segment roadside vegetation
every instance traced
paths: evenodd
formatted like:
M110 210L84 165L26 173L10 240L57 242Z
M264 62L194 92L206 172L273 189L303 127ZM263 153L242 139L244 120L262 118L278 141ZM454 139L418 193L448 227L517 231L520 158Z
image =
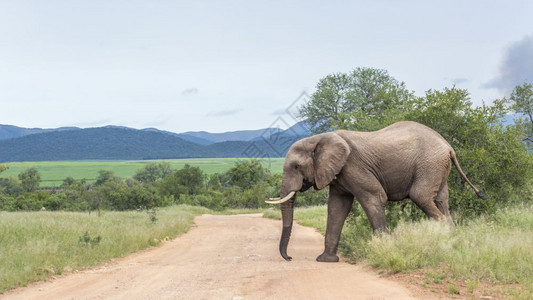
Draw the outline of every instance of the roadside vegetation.
M180 169L173 168L171 162L157 161L145 163L129 178L120 177L110 170L99 170L96 178L91 181L66 177L57 188L40 188L41 176L37 168L33 167L21 171L16 177L0 178L0 210L9 211L34 211L38 210L57 211L86 211L147 209L178 204L185 204L203 206L218 211L229 208L258 208L267 206L263 201L266 197L270 197L279 192L279 181L281 174L271 174L270 169L264 167L261 161L253 159L235 159L225 172L208 174L199 167L186 164Z
M124 212L106 211L100 215L75 212L0 212L0 293L17 286L24 286L33 281L44 279L56 274L68 273L135 252L148 247L159 245L164 239L173 238L188 231L195 216L210 211L204 208L180 205L149 211L128 211Z

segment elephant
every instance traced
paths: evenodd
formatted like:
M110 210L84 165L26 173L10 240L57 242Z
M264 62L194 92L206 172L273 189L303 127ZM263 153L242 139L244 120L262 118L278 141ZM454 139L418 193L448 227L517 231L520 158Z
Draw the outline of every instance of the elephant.
M472 184L460 167L455 152L448 142L438 133L429 127L413 121L402 121L373 132L361 132L342 130L318 134L298 141L291 145L284 161L280 198L271 198L267 203L281 205L283 227L279 247L280 254L287 261L293 259L286 253L292 229L294 205L297 192L303 192L312 187L319 191L329 185L328 209L324 251L316 260L320 262L338 262L337 250L339 239L345 220L349 213L355 198L360 203L370 222L374 233L388 232L385 216L385 207L387 200L398 201L409 198L430 218L452 222L449 210L448 201L449 196L447 180L453 163L463 180L470 185L478 197L484 198L483 193Z

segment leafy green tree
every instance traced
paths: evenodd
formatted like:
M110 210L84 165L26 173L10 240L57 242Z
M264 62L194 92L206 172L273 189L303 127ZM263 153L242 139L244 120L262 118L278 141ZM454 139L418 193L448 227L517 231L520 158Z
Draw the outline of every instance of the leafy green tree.
M102 206L114 210L125 210L129 208L128 204L128 200L127 185L119 178L114 177L105 181L97 186L94 191L95 195L93 200L98 200L98 206Z
M98 172L99 175L98 175L95 182L95 186L99 186L112 179L115 178L114 174L112 171L106 170L101 170L99 171Z
M222 190L222 186L220 181L220 177L219 174L211 174L209 177L207 184L207 188L210 190L215 191L220 191Z
M133 178L138 181L144 183L153 183L164 180L168 176L172 175L173 171L169 162L154 162L148 164L143 168L137 171Z
M533 84L529 83L525 83L522 85L516 86L512 93L510 97L511 105L512 103L511 109L515 111L519 116L519 124L523 127L525 132L525 136L523 140L528 142L530 146L533 146Z
M308 121L316 133L337 129L372 130L378 129L385 123L392 123L393 121L388 119L404 109L409 104L413 97L413 93L407 90L404 83L396 80L384 70L369 68L357 68L349 73L339 73L331 74L321 79L317 85L317 90L311 97L310 101L300 108L300 116Z
M158 187L159 194L163 197L173 197L177 203L183 203L190 204L189 201L193 198L184 198L183 195L194 195L202 193L205 189L205 182L206 176L200 168L191 166L187 164L181 169L176 171L171 175L162 180Z
M158 191L161 196L171 199L177 203L179 203L180 195L188 193L186 187L180 186L179 179L174 174L167 177L158 185Z
M19 173L18 177L21 183L23 191L26 192L33 192L37 190L39 186L41 178L37 168L33 167Z
M117 177L113 177L97 187L95 191L97 199L100 199L102 203L104 203L107 208L114 210L129 210L141 208L151 208L160 205L160 198L158 197L156 189L152 186L148 185L144 185L133 179L128 179L125 181Z
M261 164L257 159L247 160L237 161L232 168L229 169L226 174L227 184L230 185L236 186L244 190L252 188L256 184L262 182L266 180L270 177L270 173L268 169L264 168Z
M69 176L65 178L62 183L60 187L63 188L67 188L76 183L76 181L73 177Z
M201 193L205 188L205 182L206 176L202 170L198 167L193 167L187 164L181 169L176 171L173 176L175 176L177 184L186 188L186 193L192 195Z
M90 209L90 204L87 200L87 195L90 191L89 190L89 186L85 179L77 180L71 177L68 177L63 180L63 182L61 186L64 190L63 194L64 200L64 210L71 211L85 211Z
M22 185L21 184L19 179L14 177L10 177L8 178L0 178L0 192L10 195L15 196L17 196L23 193Z
M121 208L122 210L129 209L144 208L142 209L157 207L155 206L160 206L160 198L157 193L156 189L152 186L148 185L143 185L139 182L132 179L126 180L127 190L127 199Z

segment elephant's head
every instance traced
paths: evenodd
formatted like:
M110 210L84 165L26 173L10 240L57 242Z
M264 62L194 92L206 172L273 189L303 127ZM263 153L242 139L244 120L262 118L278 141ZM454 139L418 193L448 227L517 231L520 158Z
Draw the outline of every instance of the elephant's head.
M335 132L330 132L317 135L307 138L298 141L292 145L287 154L284 163L282 184L280 194L280 198L273 198L266 203L275 204L281 203L281 207L283 223L283 228L279 248L281 256L286 260L291 260L291 257L287 255L287 248L292 228L294 203L296 192L302 192L308 189L312 186L318 190L322 189L335 179L336 175L340 173L346 162L351 150L346 141Z

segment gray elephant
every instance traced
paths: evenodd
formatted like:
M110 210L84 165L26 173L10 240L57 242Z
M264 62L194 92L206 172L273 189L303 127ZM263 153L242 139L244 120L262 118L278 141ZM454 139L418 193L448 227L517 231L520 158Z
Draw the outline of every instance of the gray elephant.
M279 198L272 198L266 203L277 204L281 203L283 226L279 248L281 256L288 261L292 258L286 254L292 228L294 203L296 192L303 192L312 187L319 190L329 185L328 213L324 252L316 258L318 262L337 262L339 258L336 254L340 235L345 220L351 209L355 197L367 215L374 232L388 232L385 216L385 205L387 200L398 201L409 197L429 218L451 221L448 204L448 189L447 180L453 163L461 176L473 189L478 196L483 198L482 192L473 185L461 169L453 149L440 134L428 127L415 122L407 121L396 123L381 130L373 132L358 132L342 130L320 134L295 142L289 150L284 163L282 184Z

